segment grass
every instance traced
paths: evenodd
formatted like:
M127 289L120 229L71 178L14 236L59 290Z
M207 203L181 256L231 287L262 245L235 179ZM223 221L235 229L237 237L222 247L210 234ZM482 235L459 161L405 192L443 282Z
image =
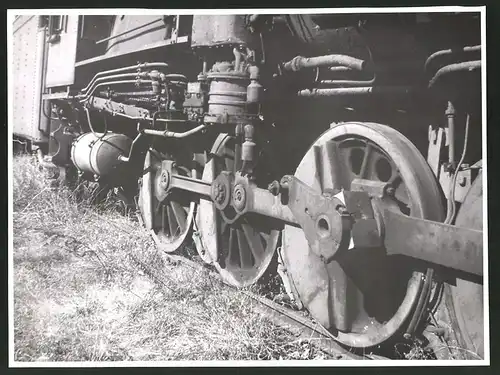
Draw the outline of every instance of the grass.
M275 325L255 309L252 300L244 294L226 287L203 271L197 271L171 261L158 251L148 234L133 218L117 214L113 205L99 210L89 203L88 194L77 200L75 192L52 184L38 167L34 158L29 156L16 156L13 161L14 297L14 357L16 361L104 361L231 360L324 359L328 357L316 349L309 340L299 340L289 332Z

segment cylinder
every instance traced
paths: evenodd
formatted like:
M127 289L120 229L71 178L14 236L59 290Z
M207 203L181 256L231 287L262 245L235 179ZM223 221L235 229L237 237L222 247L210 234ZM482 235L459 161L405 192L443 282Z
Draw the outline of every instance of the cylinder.
M84 173L100 176L112 177L117 177L123 172L126 165L118 159L120 155L128 156L132 144L132 140L124 134L114 133L108 133L103 135L102 133L85 133L78 137L74 142L71 149L71 160L78 170Z
M209 95L209 115L232 115L236 116L243 115L245 112L247 99L247 87L249 83L249 78L245 73L231 71L227 72L210 73L209 78L211 81Z

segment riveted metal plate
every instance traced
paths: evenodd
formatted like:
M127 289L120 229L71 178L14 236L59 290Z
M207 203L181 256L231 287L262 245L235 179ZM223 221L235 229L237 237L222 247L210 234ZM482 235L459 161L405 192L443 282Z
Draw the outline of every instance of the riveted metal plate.
M13 55L13 69L14 91L10 94L14 96L13 105L13 124L9 125L13 127L13 134L27 138L37 143L48 141L48 137L39 130L39 125L41 118L41 103L44 48L45 30L38 30L38 16L20 16L14 22Z

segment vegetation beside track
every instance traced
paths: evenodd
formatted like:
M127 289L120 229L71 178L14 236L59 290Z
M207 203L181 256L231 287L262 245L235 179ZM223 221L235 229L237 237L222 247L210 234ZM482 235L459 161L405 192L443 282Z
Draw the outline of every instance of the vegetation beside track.
M148 234L132 216L119 215L117 205L110 195L99 208L91 204L91 192L86 185L74 190L55 185L38 166L33 156L15 156L13 164L13 201L14 319L14 356L16 361L109 361L138 360L147 361L192 360L325 359L326 355L320 352L307 340L299 340L289 332L275 325L255 309L253 300L244 294L226 287L208 274L168 260L155 246Z

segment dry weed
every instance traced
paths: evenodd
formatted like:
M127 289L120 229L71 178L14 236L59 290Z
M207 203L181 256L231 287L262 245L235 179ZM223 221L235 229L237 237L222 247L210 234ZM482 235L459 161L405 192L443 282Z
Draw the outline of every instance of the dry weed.
M14 327L15 361L26 361L209 360L290 359L324 359L325 355L317 351L308 341L298 340L287 331L276 326L253 308L253 301L242 293L229 289L203 272L173 263L158 252L148 234L131 218L117 215L113 209L96 210L90 203L90 191L80 189L80 196L64 187L54 186L39 169L33 157L17 156L14 160L14 215Z

